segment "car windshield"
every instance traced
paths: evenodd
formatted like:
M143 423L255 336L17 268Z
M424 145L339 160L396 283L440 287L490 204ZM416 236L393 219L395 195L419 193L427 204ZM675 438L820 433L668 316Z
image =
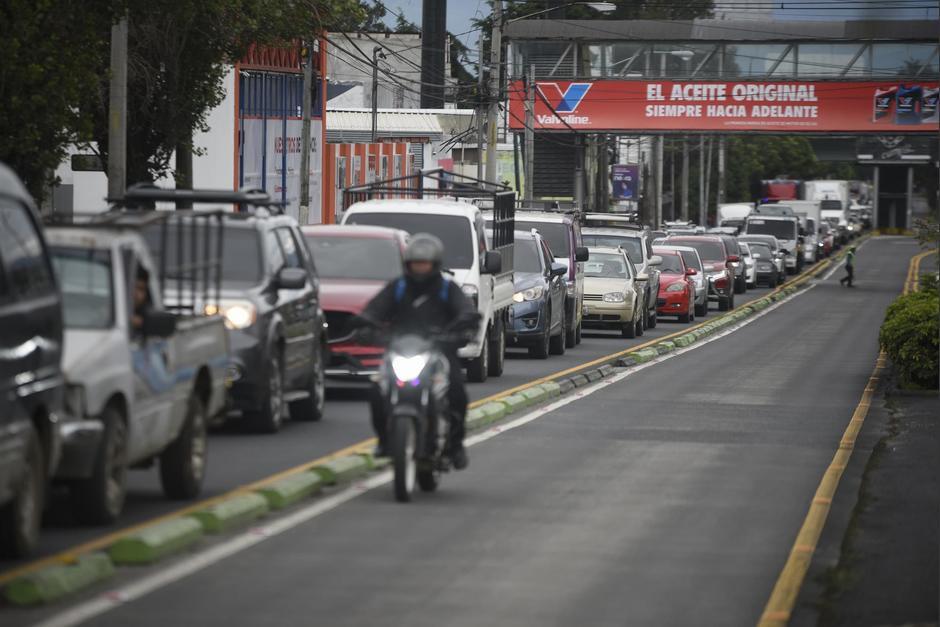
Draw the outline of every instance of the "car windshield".
M756 256L759 255L763 259L770 259L772 256L772 252L769 246L765 244L759 243L750 243L749 246L752 255Z
M570 236L570 229L568 225L564 223L516 221L527 227L536 228L538 231L548 243L553 255L557 258L567 258L571 249L569 240Z
M629 278L628 272L624 258L620 255L608 253L597 253L591 252L589 259L585 266L585 277L612 278Z
M401 251L396 241L390 239L341 236L306 235L306 239L320 277L330 279L349 279L389 281L402 274Z
M585 246L594 247L601 247L605 246L622 248L634 264L643 264L642 244L640 239L635 237L606 234L589 234L585 233L582 237Z
M249 228L224 224L221 261L223 287L238 288L257 285L262 279L262 258L259 235L255 228ZM175 276L173 268L178 266L178 252L183 249L183 263L199 262L206 258L213 260L219 258L217 250L218 244L217 227L213 225L209 228L208 247L208 255L204 254L206 230L200 226L196 240L196 258L192 257L193 235L197 229L183 227L182 242L179 241L180 225L167 225L167 254L166 265L168 278ZM163 227L159 224L146 228L143 232L158 268L161 267L161 234Z
M516 242L513 259L514 271L522 273L541 273L542 269L540 261L538 248L534 239L524 239Z
M469 221L466 217L457 215L441 215L418 213L351 213L345 223L388 227L400 229L412 234L421 233L429 233L439 238L444 246L444 266L453 269L468 269L474 264L474 244Z
M674 274L682 274L684 271L680 257L676 254L659 254L662 260L662 263L659 267L660 272Z
M51 247L51 253L53 266L59 281L62 294L64 319L66 327L80 329L109 329L114 323L114 313L111 271L111 259L109 251L80 248L62 247Z
M767 234L783 240L791 240L796 239L797 233L797 226L795 221L789 220L774 220L752 219L747 222L746 231L749 234Z
M696 249L703 260L707 262L724 262L726 258L722 245L716 242L707 240L694 240L690 239L677 242L684 246L688 246Z

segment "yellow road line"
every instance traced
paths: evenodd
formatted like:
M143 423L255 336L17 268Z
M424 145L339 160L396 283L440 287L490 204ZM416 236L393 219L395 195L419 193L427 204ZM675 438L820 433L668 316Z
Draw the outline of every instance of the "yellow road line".
M826 522L836 490L854 449L856 441L868 412L881 372L885 366L887 358L885 353L881 351L858 404L843 434L836 451L816 490L808 511L785 564L775 584L758 624L759 627L783 627L788 623L820 537ZM914 255L910 262L903 292L908 293L912 278L922 258L935 251Z
M17 578L37 571L48 566L74 562L81 555L106 548L121 538L157 523L204 509L233 496L252 491L286 477L303 472L312 466L349 454L368 451L377 441L372 437L321 457L305 462L252 483L244 485L219 495L118 530L61 552L0 573L0 587ZM608 363L629 353L690 332L713 321L708 320L679 331L526 383L471 403L469 408L475 408L534 386L592 367ZM786 287L801 283L816 275L827 267L832 261L827 259L820 261L783 286L767 294L772 294Z

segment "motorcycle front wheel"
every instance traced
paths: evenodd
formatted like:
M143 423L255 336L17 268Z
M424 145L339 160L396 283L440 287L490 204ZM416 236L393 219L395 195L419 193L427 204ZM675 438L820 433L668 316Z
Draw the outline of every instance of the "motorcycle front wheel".
M394 478L393 485L396 500L400 502L409 502L414 491L417 473L415 460L416 442L416 433L413 419L401 417L393 421L391 437Z

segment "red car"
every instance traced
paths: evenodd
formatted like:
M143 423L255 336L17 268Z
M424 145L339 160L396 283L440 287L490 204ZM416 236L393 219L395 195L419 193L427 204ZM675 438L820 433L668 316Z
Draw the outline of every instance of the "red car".
M654 248L654 252L662 258L662 263L659 267L660 276L659 291L657 301L657 314L661 316L677 316L680 322L687 323L694 319L695 286L691 277L698 273L695 268L687 267L682 257L678 252L660 248Z
M403 271L402 255L407 244L408 234L404 231L382 227L325 225L303 227L302 230L314 261L320 281L320 306L324 311L328 326L327 333L330 342L330 359L325 373L328 378L364 381L377 372L383 358L384 347L363 345L354 341L341 341L349 335L348 326L349 319L361 313L370 300L390 281L401 276Z

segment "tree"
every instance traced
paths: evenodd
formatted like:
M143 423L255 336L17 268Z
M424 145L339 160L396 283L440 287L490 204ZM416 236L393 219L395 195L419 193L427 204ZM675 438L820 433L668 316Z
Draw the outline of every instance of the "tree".
M74 0L5 0L0 6L0 97L3 109L0 119L0 160L8 164L24 181L31 194L41 201L47 187L52 181L55 169L65 156L68 144L91 132L89 121L75 106L93 97L101 72L100 59L107 54L107 40L102 38L102 31L109 28L111 21L109 4Z

